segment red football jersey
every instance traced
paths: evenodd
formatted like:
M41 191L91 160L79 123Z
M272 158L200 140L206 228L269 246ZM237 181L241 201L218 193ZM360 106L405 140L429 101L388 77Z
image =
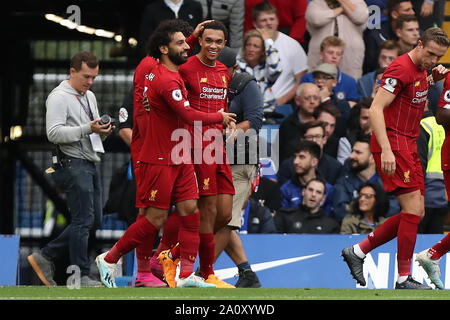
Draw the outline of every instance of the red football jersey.
M145 139L137 160L144 162L161 165L173 165L182 163L184 161L190 161L190 154L182 153L182 157L176 150L189 150L191 141L188 135L190 127L194 124L194 121L201 121L205 124L222 123L224 117L219 113L204 113L191 108L187 96L187 91L179 72L172 71L162 64L158 63L145 80L145 87L147 87L146 95L149 101L150 107L146 129L146 134ZM176 158L172 158L175 154Z
M186 63L180 66L180 74L185 82L188 93L188 98L193 108L200 111L211 113L216 112L221 108L228 113L228 106L227 102L228 92L228 88L231 78L225 65L216 60L216 66L209 66L200 61L197 55L190 57ZM219 124L208 126L203 123L202 132L210 128L214 128L222 131L223 127ZM204 140L203 147L210 143Z
M417 146L416 141L419 135L420 129L420 121L422 117L428 94L429 85L427 79L427 72L414 64L408 54L406 53L395 60L388 66L383 75L380 86L384 90L386 90L396 95L391 104L384 109L384 114L387 134L390 144L392 150L407 150L411 152L417 152ZM381 152L381 148L378 143L373 133L371 147L373 152Z
M147 118L148 112L144 109L143 100L146 89L144 87L145 80L148 76L153 68L157 64L157 60L150 56L146 56L141 61L135 70L133 82L134 89L133 106L133 130L131 144L131 154L133 161L136 161L144 140L146 132Z
M442 148L441 152L441 156L442 170L450 170L450 128L444 127L446 135ZM446 77L443 90L438 104L438 108L450 109L450 73L448 73Z

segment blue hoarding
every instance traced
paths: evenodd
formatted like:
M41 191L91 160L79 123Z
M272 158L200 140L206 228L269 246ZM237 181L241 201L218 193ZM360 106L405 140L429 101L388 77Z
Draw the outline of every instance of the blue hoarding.
M240 234L249 261L253 269L257 274L264 288L361 288L351 276L348 268L341 256L341 252L344 247L358 243L367 236L361 235L296 235ZM387 289L394 289L397 273L397 263L396 258L397 240L395 239L372 251L366 258L364 264L364 271L367 282L366 288ZM215 272L222 279L234 284L237 279L237 268L226 253L222 253L215 265ZM444 237L444 235L418 235L415 248L414 255L433 245ZM447 280L447 268L450 275L450 264L448 267L446 255L440 260L441 272L441 277L446 289L450 288L450 276ZM426 274L415 261L412 265L412 275L418 281L430 284Z

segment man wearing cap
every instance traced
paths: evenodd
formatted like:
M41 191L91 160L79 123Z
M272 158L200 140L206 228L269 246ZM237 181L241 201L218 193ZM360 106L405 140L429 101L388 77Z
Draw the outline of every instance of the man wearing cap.
M355 78L343 72L338 68L344 56L345 42L341 39L335 36L328 36L321 42L319 55L320 57L320 63L329 63L335 65L337 68L337 78L336 76L337 83L333 90L339 100L346 99L352 108L359 100L359 98ZM314 82L314 78L312 72L310 72L301 77L300 83L309 82Z
M332 64L328 63L321 63L314 68L312 73L313 75L315 84L319 87L320 91L321 103L332 104L336 106L340 110L341 115L336 124L335 132L337 137L345 136L345 130L346 124L350 116L350 112L351 108L347 100L343 99L339 99L333 90L337 83L338 70L336 66Z

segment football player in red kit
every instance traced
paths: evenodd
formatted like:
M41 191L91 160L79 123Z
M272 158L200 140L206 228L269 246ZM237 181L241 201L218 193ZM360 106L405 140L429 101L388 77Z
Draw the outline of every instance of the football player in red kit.
M444 78L448 70L441 65L433 68L439 60L446 52L449 44L448 37L441 28L430 28L425 31L415 48L394 60L384 73L381 83L370 109L370 118L373 130L371 150L386 191L392 192L400 202L401 212L389 218L378 228L359 243L343 249L342 254L350 269L352 275L361 286L366 285L363 269L364 257L373 249L397 237L398 250L397 252L398 276L395 289L432 289L416 281L411 277L411 264L419 223L424 213L424 179L418 154L416 141L419 135L420 125L430 85ZM432 69L432 74L427 77L427 70Z
M445 188L446 188L447 200L449 199L450 191L450 73L448 73L444 84L444 88L440 98L436 112L436 119L437 123L443 126L446 134L441 153L441 168L443 172ZM450 250L450 236L448 233L445 237L433 246L419 253L416 258L419 263L427 273L431 281L440 289L444 289L444 285L440 278L440 265L439 267L440 258Z
M200 268L201 275L207 283L213 283L219 288L235 288L218 278L214 273L213 267L215 255L214 233L226 225L231 218L232 202L234 191L231 168L226 157L225 147L223 141L223 126L219 124L194 126L192 131L193 143L193 158L199 189L200 198L198 203L200 214L200 244L199 248ZM187 63L180 67L180 73L184 80L188 91L188 98L193 108L205 112L216 112L220 109L227 110L228 85L231 79L226 66L217 60L222 48L226 45L227 32L226 27L220 21L214 21L205 25L199 37L199 43L201 48L199 53L189 58ZM172 250L161 252L160 260L168 264L163 266L169 285L175 273L175 261L177 257L177 247L175 246Z
M215 254L214 232L227 225L231 217L233 196L235 192L232 177L231 168L226 157L226 152L223 140L223 127L220 123L202 127L202 132L196 131L198 127L194 125L193 140L193 158L199 189L200 233L199 259L201 275L207 283L213 283L219 288L233 288L233 286L219 279L214 273L213 267ZM228 110L228 87L231 80L227 67L217 60L222 48L226 45L227 33L226 27L218 20L205 25L199 39L201 50L198 54L189 58L187 63L180 67L180 72L188 90L188 97L193 108L208 113L215 112L220 109ZM214 142L208 141L208 132L215 132ZM213 151L208 152L211 145L214 145ZM199 141L200 136L204 137Z
M146 95L148 89L145 85L145 81L149 76L153 67L157 65L158 61L149 54L140 61L135 70L133 81L133 126L130 149L134 168L146 134L147 116L149 113L149 106ZM162 287L167 285L159 279L163 279L163 271L157 257L162 250L168 249L162 240L155 254L153 254L154 243L144 243L136 248L137 270L137 274L135 286L152 287ZM190 26L182 33L186 36L190 36L186 40L191 49L194 47L198 36L204 25L212 20L201 22L193 32ZM166 221L166 225L175 224L174 228L179 228L179 218L175 209ZM144 218L141 212L136 219ZM156 274L156 278L152 273Z
M155 236L166 220L169 207L174 202L180 217L179 241L180 245L180 273L176 287L215 287L214 285L205 283L202 278L196 276L193 272L193 267L198 251L199 236L198 231L200 222L197 206L198 193L194 170L189 152L183 153L183 144L190 145L190 141L177 141L173 138L174 132L187 132L196 119L206 124L221 123L226 125L233 121L232 114L220 111L213 113L203 113L191 108L184 83L178 71L180 65L187 61L189 46L183 33L187 23L181 20L170 20L161 23L157 30L153 33L150 42L150 55L159 60L146 81L151 82L146 93L150 106L146 130L146 136L137 160L135 171L137 178L137 186L136 207L143 208L142 213L145 218L137 219L109 251L101 254L96 258L101 280L106 287L116 287L114 277L118 260L123 255L145 242L154 243Z

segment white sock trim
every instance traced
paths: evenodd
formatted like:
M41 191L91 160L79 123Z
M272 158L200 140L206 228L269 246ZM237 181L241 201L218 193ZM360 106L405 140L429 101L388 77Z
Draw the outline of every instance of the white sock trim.
M355 244L353 247L354 252L358 257L362 259L365 258L366 255L364 254L359 245L360 244Z

